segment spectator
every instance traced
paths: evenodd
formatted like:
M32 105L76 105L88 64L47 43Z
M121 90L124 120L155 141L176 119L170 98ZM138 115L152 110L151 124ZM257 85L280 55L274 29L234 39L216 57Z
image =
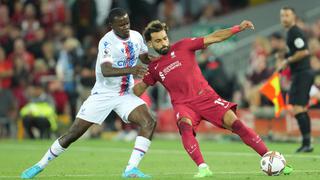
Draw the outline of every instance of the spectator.
M144 28L145 26L146 28L147 23L154 19L155 19L157 14L155 13L157 9L156 9L154 0L147 0L149 1L143 0L137 0L133 1L127 1L128 5L128 7L130 10L131 11L130 14L131 28L140 32L142 32Z
M39 84L33 84L35 85L31 87L30 92L31 98L29 103L22 108L20 112L20 116L22 117L23 125L29 138L33 139L37 138L36 137L33 131L33 128L36 128L40 133L40 137L38 137L42 139L46 138L46 139L50 138L51 134L51 132L53 132L57 130L57 121L56 123L57 118L54 107L52 98L44 91L43 87Z
M35 62L34 70L32 74L32 79L31 81L35 83L45 83L49 81L49 79L47 78L50 74L47 66L43 59L37 59Z
M18 26L10 25L8 27L8 35L5 42L1 43L2 46L5 50L7 54L13 53L12 52L14 48L14 44L15 40L20 38L22 37L21 33L22 35L20 28Z
M26 91L25 91L29 85L29 84L31 80L31 73L28 71L27 64L22 61L19 57L17 57L13 60L14 68L12 80L12 90L14 95L17 100L18 107L19 109L27 103L27 100Z
M17 108L15 99L12 93L9 89L3 89L0 84L0 130L0 137L15 137L16 127L16 114Z
M48 68L49 73L51 74L55 74L55 70L57 62L57 55L55 54L53 42L51 41L47 41L43 43L41 48L43 56L43 59L46 64Z
M319 40L315 38L311 38L309 41L309 47L311 56L316 56L319 60L320 58L320 44Z
M272 75L273 71L273 69L268 68L267 65L266 57L264 56L258 56L258 59L255 60L255 64L256 63L251 72L250 72L246 75L246 79L244 89L245 98L249 105L249 109L258 117L268 117L273 116L274 112L272 112L272 108L269 108L273 105L272 104L266 97L262 96L258 89L260 89L262 84ZM267 107L268 108L263 108L263 107Z
M13 75L13 66L12 62L6 59L6 54L3 48L0 45L0 86L5 89L7 89L11 87L11 79Z
M52 29L55 23L60 22L62 23L66 22L67 18L67 14L65 4L63 0L49 0L47 1L43 1L40 8L41 12L41 23L47 34L48 32L49 36L50 36L52 32Z
M319 19L311 26L311 30L314 37L315 38L319 40L320 38L320 19Z
M261 37L262 36L257 36L254 41L252 45L252 49L250 53L250 60L249 71L253 71L253 70L258 68L259 70L259 67L255 67L261 65L260 60L264 60L266 61L271 51L271 48L267 38Z
M82 42L82 38L90 33L92 33L94 28L96 28L96 24L97 12L95 1L91 0L76 0L72 6L72 22L74 26L77 31L77 38L81 40Z
M0 44L2 45L6 43L7 43L7 42L9 38L9 22L10 20L9 15L9 11L7 6L5 5L0 5Z
M63 45L63 49L60 52L57 64L56 71L57 76L60 81L64 82L64 89L65 91L68 95L70 106L72 119L75 119L74 118L76 114L77 96L78 97L76 84L76 80L75 76L77 67L81 61L83 53L79 41L73 38L66 39Z
M24 17L24 18L21 25L23 36L23 38L29 42L31 42L35 40L35 34L36 30L40 28L40 23L36 16L36 10L33 4L30 3L25 6Z
M98 26L103 26L108 15L111 9L111 8L113 1L114 0L95 0L96 4L97 14L96 22Z
M208 82L210 86L214 88L219 95L223 98L227 100L231 100L232 99L236 83L233 78L232 80L231 80L225 71L223 65L222 61L214 56L210 51L206 49L207 50L202 50L198 57L198 62L204 76Z
M11 20L14 24L15 25L20 25L22 22L24 18L24 14L23 10L24 10L23 6L24 6L22 2L20 1L15 1L14 4L14 11L12 17L11 15Z
M180 3L174 0L162 0L164 1L160 3L158 7L158 17L160 20L165 22L168 26L169 27L175 27L179 26L183 24L184 20L183 16L184 14L182 7L181 7Z
M198 22L202 24L206 24L210 22L215 16L217 14L216 9L216 8L213 4L209 3L205 5L204 6L200 12L201 12L200 16L198 20Z
M43 58L42 46L45 40L45 32L43 28L40 28L35 31L35 36L34 41L33 41L28 44L28 48L27 48L30 53L34 55L35 58Z
M66 115L70 114L70 107L68 106L69 102L67 94L64 91L63 85L61 81L57 80L53 80L55 81L51 81L48 86L48 91L50 95L51 96L53 97L55 104L55 108L58 115Z
M21 39L16 39L14 42L14 50L9 56L9 60L11 61L15 61L19 59L23 63L24 63L29 74L30 72L31 74L34 64L34 57L31 53L26 50L25 44L23 40L23 39L19 38Z
M96 45L92 44L92 46L87 49L86 55L81 63L80 80L81 88L80 93L80 97L82 103L90 94L91 90L95 83L95 67L96 61L98 50Z

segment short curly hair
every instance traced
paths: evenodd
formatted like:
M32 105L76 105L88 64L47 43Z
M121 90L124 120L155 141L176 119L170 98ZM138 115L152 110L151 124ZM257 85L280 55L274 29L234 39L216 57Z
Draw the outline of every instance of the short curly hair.
M282 10L289 10L293 12L293 14L297 15L296 14L296 12L294 8L293 7L285 6L280 9Z
M115 17L121 17L126 15L127 13L128 12L124 9L120 8L115 8L111 9L111 10L106 20L107 24L113 23L115 19Z
M168 32L168 28L166 24L158 20L154 20L149 23L148 24L143 33L144 37L146 41L147 42L151 40L151 34L155 32L159 32L163 30L166 30L164 31Z

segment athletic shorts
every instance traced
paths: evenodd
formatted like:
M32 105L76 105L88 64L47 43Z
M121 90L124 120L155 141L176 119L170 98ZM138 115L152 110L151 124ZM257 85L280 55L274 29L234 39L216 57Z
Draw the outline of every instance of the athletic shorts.
M129 123L129 122L128 118L130 113L136 108L141 105L146 103L143 100L136 96L132 94L125 95L121 96L108 96L105 94L93 94L88 97L88 98L81 106L78 113L76 117L84 120L90 122L98 124L102 124L103 122L113 109L125 123Z
M289 104L296 105L306 106L308 104L310 96L309 95L310 90L312 85L314 81L314 75L313 71L309 70L305 71L303 71L296 73L293 74L292 79L291 87L289 93Z
M223 118L225 113L230 109L236 112L236 110L237 104L227 101L221 98L220 96L213 92L210 92L198 97L192 101L186 103L174 104L173 107L175 112L176 118L177 121L184 117L190 119L195 130L197 128L201 121L201 120L205 120L220 128L224 128L223 125Z

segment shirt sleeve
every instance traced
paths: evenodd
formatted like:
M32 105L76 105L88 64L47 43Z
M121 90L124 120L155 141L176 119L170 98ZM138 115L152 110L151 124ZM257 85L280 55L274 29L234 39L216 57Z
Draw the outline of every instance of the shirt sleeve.
M148 48L143 39L142 35L139 33L137 34L139 34L139 38L141 46L139 54L143 54L148 53Z
M153 86L157 81L153 76L151 72L150 73L150 69L145 76L144 75L143 82L150 86Z
M106 63L104 62L108 62L113 63L114 61L111 54L111 48L110 50L111 45L112 44L110 44L106 41L102 43L99 46L100 63L101 64Z
M179 42L179 46L184 49L186 49L191 51L195 51L200 49L204 49L205 48L204 43L204 38L202 37L198 38L188 38L184 39Z
M302 50L307 49L307 41L305 37L301 31L297 30L296 30L292 33L291 46L296 50Z

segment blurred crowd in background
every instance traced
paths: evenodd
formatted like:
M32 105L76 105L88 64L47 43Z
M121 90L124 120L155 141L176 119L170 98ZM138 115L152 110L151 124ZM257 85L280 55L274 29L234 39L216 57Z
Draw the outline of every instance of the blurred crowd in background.
M26 137L33 138L50 138L53 132L58 136L73 120L80 105L88 96L95 82L95 65L98 41L109 29L106 24L106 19L110 10L115 7L121 7L128 10L131 22L131 28L141 32L148 22L154 19L159 19L166 22L170 28L180 27L195 22L208 22L213 18L250 6L249 0L197 0L197 3L191 3L191 0L70 0L0 0L0 137L16 137L19 126L23 126ZM274 56L274 52L285 49L285 40L281 33L276 32L268 37L257 37L253 43L249 61L249 65L245 78L238 78L237 74L230 75L225 72L223 60L218 58L209 50L203 50L198 55L199 64L207 80L223 98L239 103L240 107L249 108L253 111L259 111L260 107L271 107L272 104L259 95L258 88L273 73L276 62ZM309 35L309 45L312 55L311 61L312 67L316 72L320 71L320 20L311 24L307 24L300 20L298 25ZM120 125L116 114L112 113L108 118L104 127L92 128L90 136L97 137L101 131L117 131L122 128L126 131L125 135L135 134L132 126ZM151 109L155 112L160 108L167 108L170 103L168 96L161 87L156 86L148 92ZM316 78L315 86L312 91L315 99L320 98L320 94L317 88L320 84L320 78ZM287 79L282 80L283 87L289 87L290 72L286 73ZM34 128L38 129L38 134L34 134ZM123 138L122 133L117 138ZM127 137L128 141L132 137Z

